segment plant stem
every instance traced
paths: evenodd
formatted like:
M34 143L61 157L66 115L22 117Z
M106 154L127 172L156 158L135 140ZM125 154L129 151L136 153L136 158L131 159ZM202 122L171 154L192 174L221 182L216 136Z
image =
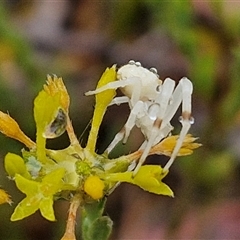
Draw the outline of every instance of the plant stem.
M76 240L75 232L76 216L78 208L81 202L81 198L80 194L76 194L72 199L70 206L69 211L66 228L64 235L61 239L62 240Z

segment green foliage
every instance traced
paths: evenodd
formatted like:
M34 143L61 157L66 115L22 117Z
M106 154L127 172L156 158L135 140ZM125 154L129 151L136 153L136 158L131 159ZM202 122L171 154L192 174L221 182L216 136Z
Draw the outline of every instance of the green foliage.
M197 39L194 30L195 25L194 22L194 16L192 10L192 6L190 1L175 1L173 5L171 1L160 1L156 2L152 1L145 1L148 6L152 9L152 13L154 18L154 26L161 26L174 40L182 49L183 53L188 55L192 57L196 56L197 47L196 43Z
M113 37L119 41L132 40L138 35L149 30L161 28L177 46L186 59L189 69L189 74L194 84L194 96L197 103L194 113L203 116L203 120L196 119L196 131L200 132L200 139L204 146L195 157L188 160L179 161L179 170L184 186L190 186L190 190L182 193L182 202L178 208L194 199L194 205L196 193L201 192L203 198L207 201L208 197L226 185L227 180L234 176L236 157L233 152L229 155L228 136L228 128L235 129L239 124L240 100L239 102L240 88L239 74L240 70L240 50L238 46L239 38L239 14L225 14L221 2L210 3L210 18L202 22L197 15L198 11L193 8L193 3L189 1L177 1L173 3L168 1L120 1L114 3L113 14L110 20ZM106 155L95 154L96 141L101 122L111 97L115 92L109 93L107 100L103 105L104 95L96 95L95 121L92 125L91 137L87 148L83 149L77 145L71 144L66 149L56 150L46 149L47 134L54 121L58 120L59 109L63 109L59 101L60 93L53 97L48 95L43 89L41 100L35 107L35 119L37 123L37 146L32 145L29 150L24 150L21 157L12 153L7 154L4 161L5 169L11 179L15 180L18 188L28 196L18 205L12 218L13 220L21 219L31 214L39 209L47 219L54 220L53 201L62 197L70 201L73 195L80 193L84 207L83 232L85 239L100 239L100 231L107 239L112 223L108 217L102 216L105 202L104 197L98 201L94 201L90 195L84 191L84 184L89 177L98 175L104 183L103 196L113 190L118 181L136 185L147 191L157 194L173 196L172 190L162 181L167 173L163 173L160 166L143 166L134 178L128 168L134 161L125 156L110 160ZM1 32L0 47L1 51L0 60L8 57L20 64L27 76L31 76L30 86L38 86L39 73L33 60L32 51L27 42L16 34L15 30L10 26L5 10L1 8L1 17L0 26ZM39 189L45 178L61 169L65 169L59 184L59 189L49 194ZM1 83L2 104L9 104L20 109L19 103L14 102L13 93L9 94L8 89L5 83ZM56 129L61 133L65 130L67 122L66 118L63 125L57 125ZM115 74L113 70L107 80L103 80L103 84L115 80ZM199 185L204 186L211 190L207 193L198 189ZM33 200L34 194L30 195L30 190L42 196ZM28 208L29 201L34 203L32 207ZM30 122L27 119L25 125L29 126ZM30 114L22 114L24 119ZM0 198L6 194L0 192ZM7 106L0 106L8 110ZM208 110L202 112L201 108ZM233 186L227 185L229 189ZM216 25L211 25L212 21Z
M136 36L141 34L145 32L149 29L150 25L149 26L150 20L150 10L146 2L142 0L133 0L131 1L115 1L115 3L111 5L113 11L112 12L112 20L110 24L110 28L113 39L114 38L120 39L129 38L131 39L132 36Z
M102 216L104 209L106 201L106 198L103 198L99 201L97 201L89 204L89 203L84 205L82 211L82 227L83 239L85 240L89 240L96 239L103 240L107 239L110 235L112 228L112 224L113 226L112 220L107 216Z

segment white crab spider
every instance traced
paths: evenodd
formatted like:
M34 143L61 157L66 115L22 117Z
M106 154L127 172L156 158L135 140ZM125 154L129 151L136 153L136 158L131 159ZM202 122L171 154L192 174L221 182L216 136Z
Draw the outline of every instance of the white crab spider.
M114 98L109 105L117 104L128 103L131 111L126 123L122 129L115 137L106 150L107 154L111 152L116 145L122 140L124 144L127 140L131 130L135 125L140 128L146 139L140 148L143 152L133 173L136 174L148 155L151 148L158 143L164 138L168 136L173 128L170 123L170 122L182 102L182 115L180 119L182 126L181 132L170 159L165 166L163 170L168 170L176 157L181 147L185 137L190 127L194 120L191 116L191 97L193 89L191 81L185 77L180 80L176 88L175 87L175 81L167 77L162 83L157 74L156 68L146 69L138 62L131 60L129 63L121 67L117 72L117 77L118 81L112 82L93 91L86 92L86 95L90 95L99 93L108 89L115 89L120 88L125 96Z

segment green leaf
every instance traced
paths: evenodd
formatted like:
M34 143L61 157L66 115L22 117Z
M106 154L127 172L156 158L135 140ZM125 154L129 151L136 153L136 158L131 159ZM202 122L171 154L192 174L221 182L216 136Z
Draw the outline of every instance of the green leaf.
M102 216L94 221L90 229L89 230L88 234L89 240L96 239L101 240L105 240L109 239L110 234L111 234L113 222L112 221L108 216Z
M89 221L93 221L95 220L101 216L102 216L106 202L106 198L103 198L98 201L95 201L90 203L86 203L83 208L83 216L91 220Z
M91 203L88 203L83 206L82 219L82 231L83 239L86 240L91 240L95 239L102 240L107 240L111 232L112 228L112 221L109 217L105 216L102 216L104 209L106 201L106 197L102 199Z

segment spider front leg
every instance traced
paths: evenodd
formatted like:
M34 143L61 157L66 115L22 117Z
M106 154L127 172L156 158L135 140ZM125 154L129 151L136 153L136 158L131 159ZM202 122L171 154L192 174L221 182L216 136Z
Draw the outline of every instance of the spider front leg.
M123 103L129 103L129 98L126 96L122 96L120 97L115 97L108 106L114 105L116 105L114 104L119 105Z
M126 123L125 124L123 128L117 133L113 140L107 148L105 152L107 154L109 154L118 143L119 143L122 139L124 144L125 144L129 136L130 132L135 125L136 123L136 118L138 117L139 113L143 111L144 109L144 104L142 101L138 101L134 106L131 111Z
M160 129L154 144L153 145L153 146L158 143L164 138L168 136L173 129L173 127L169 124L167 124L164 128L160 130ZM146 139L142 144L138 150L144 150L147 145L148 141Z
M85 93L86 96L93 95L100 93L107 90L112 89L125 88L126 86L133 85L135 88L137 85L137 88L139 84L135 83L139 81L136 77L132 77L132 78L125 79L121 80L122 79L112 82L111 82L107 84L92 91L89 91Z
M141 90L142 86L141 79L138 77L131 77L131 78L115 81L117 82L112 82L93 91L90 91L84 94L87 95L97 94L99 93L109 89L114 89L121 88L127 91L131 91L131 99L127 96L118 97L114 99L113 100L109 105L125 103L128 102L131 110L130 115L125 125L119 133L118 133L110 144L105 151L106 154L109 154L116 145L123 139L123 143L126 143L127 140L131 130L135 124L136 120L136 117L139 112L138 108L139 109L142 109L143 102L139 101L141 94Z
M182 78L179 83L182 88L182 115L179 119L182 125L182 128L178 139L174 149L172 153L171 157L162 170L167 171L173 163L183 143L185 137L191 126L194 122L194 118L191 115L191 97L193 89L193 88L192 84L190 80L186 78Z

